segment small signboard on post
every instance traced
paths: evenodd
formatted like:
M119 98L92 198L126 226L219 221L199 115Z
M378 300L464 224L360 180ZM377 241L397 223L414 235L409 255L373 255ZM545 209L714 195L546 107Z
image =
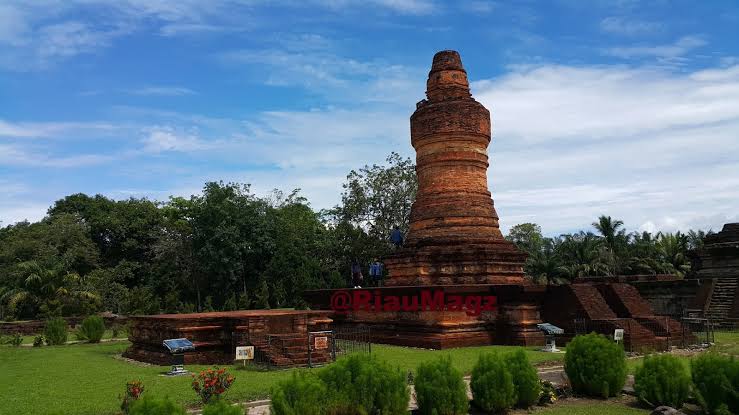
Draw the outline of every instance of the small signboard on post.
M624 329L615 329L614 332L614 341L617 343L619 343L623 340L624 336Z
M236 355L235 360L239 361L243 361L250 360L254 360L254 346L236 346Z
M318 337L314 337L314 349L317 350L323 350L328 349L329 345L328 338L327 336L322 336Z

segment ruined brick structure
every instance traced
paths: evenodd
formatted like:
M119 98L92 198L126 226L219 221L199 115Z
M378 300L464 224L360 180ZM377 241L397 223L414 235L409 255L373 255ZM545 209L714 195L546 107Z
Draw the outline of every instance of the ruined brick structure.
M730 326L739 324L739 223L729 223L724 225L722 232L705 236L703 248L696 252L694 258L698 271L695 276L705 282L699 295L698 303L706 316L718 324Z
M490 111L471 97L467 75L457 51L443 51L435 54L427 82L426 99L419 102L411 120L411 143L416 151L416 169L418 180L418 192L411 210L410 227L404 248L384 260L389 273L388 286L425 285L524 283L523 265L527 256L504 238L499 228L498 219L487 183L488 156L487 149L491 140Z
M377 342L438 349L443 348L491 344L535 345L544 343L544 336L535 326L540 323L538 301L546 289L526 283L523 270L526 255L512 243L503 238L487 182L488 157L487 150L491 140L490 111L471 97L467 75L457 51L441 51L434 56L427 82L426 99L419 102L411 118L411 143L416 151L416 170L419 186L416 198L411 210L410 226L405 245L384 260L389 276L384 286L376 291L384 295L417 296L423 291L436 290L452 295L496 295L499 301L497 310L473 317L462 311L412 311L382 312L358 310L333 317L341 324L371 326L373 340ZM329 308L333 290L317 290L306 294L306 298L313 308Z
M229 364L233 362L236 346L254 345L255 352L263 363L284 367L293 366L304 366L308 364L308 333L327 329L331 322L327 311L250 310L246 311L219 312L184 314L167 314L130 317L129 338L132 344L122 356L149 363L163 365L171 364L172 358L161 343L166 339L186 338L192 341L196 351L184 353L185 364ZM331 357L328 350L312 350L310 359L312 363L319 364L329 362Z

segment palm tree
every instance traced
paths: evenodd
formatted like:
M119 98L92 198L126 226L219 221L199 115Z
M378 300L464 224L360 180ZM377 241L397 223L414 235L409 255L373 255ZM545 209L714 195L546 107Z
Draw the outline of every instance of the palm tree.
M657 250L665 268L671 272L679 276L684 276L690 269L690 264L687 257L688 245L689 240L688 236L678 231L674 234L669 233L663 234L658 234L657 243Z
M564 235L558 247L562 259L563 265L559 266L559 271L571 280L579 277L613 275L608 264L609 259L607 255L607 251L603 250L603 240L590 232L586 233L582 231L573 235Z
M705 231L701 230L696 231L690 230L687 235L688 239L688 246L690 250L696 250L702 248L703 246L704 239L707 234ZM711 233L710 229L708 233Z
M82 288L81 279L76 273L68 273L60 263L45 267L36 261L27 261L17 264L17 274L19 278L19 284L5 291L0 297L0 302L7 304L9 311L16 312L19 305L27 305L35 309L34 316L39 309L47 314L59 314L66 301L96 300L99 296L93 292Z
M609 216L601 215L596 222L591 223L604 239L607 250L610 251L610 255L606 255L609 259L608 263L611 269L611 273L618 273L622 268L621 254L628 244L628 238L623 228L624 222L620 220L614 220Z
M614 220L609 216L602 215L598 218L598 222L593 222L592 224L601 235L605 238L607 246L613 250L615 246L617 236L625 234L622 228L624 223L620 220Z

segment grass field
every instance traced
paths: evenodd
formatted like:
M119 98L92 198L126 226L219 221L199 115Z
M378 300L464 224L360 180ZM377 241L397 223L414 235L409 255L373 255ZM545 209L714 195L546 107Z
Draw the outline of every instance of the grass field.
M140 365L116 358L130 344L124 341L96 344L79 344L39 348L0 346L0 390L2 394L0 401L0 414L29 414L102 415L116 413L126 381L138 379L143 381L147 392L153 395L168 396L183 404L197 405L196 395L190 388L190 377L161 377L168 367ZM492 351L505 352L516 349L514 347L496 346L465 348L440 351L380 345L372 345L372 353L405 371L413 370L422 362L442 356L451 355L454 365L466 374L470 372L480 353ZM237 379L226 396L228 400L243 401L267 397L275 383L290 376L294 370L267 371L241 370L234 365L233 372ZM561 402L549 408L538 409L534 412L548 415L609 414L640 414L649 412L610 401L586 404L576 401ZM717 350L723 353L739 354L739 333L717 333ZM531 348L526 351L534 364L558 363L565 355L543 353ZM628 362L631 373L640 363L639 358ZM190 371L200 370L205 366L187 366Z
M138 365L114 358L129 346L127 342L92 344L82 344L37 348L3 346L0 350L0 367L2 371L0 378L0 388L3 392L3 397L0 401L0 414L60 414L71 415L115 413L127 380L142 379L148 394L168 396L184 404L193 405L197 403L195 392L191 391L189 377L165 377L161 375L168 367ZM470 371L479 353L487 351L510 351L514 347L492 346L438 351L378 345L373 345L372 353L405 371L414 369L421 362L450 353L455 364L466 373ZM272 386L280 380L291 376L292 370L270 371L237 370L235 365L233 372L237 379L233 386L226 396L229 400L249 400L267 397ZM531 350L529 354L533 362L544 362L551 359L561 359L563 355L554 355ZM187 366L190 371L200 370L205 366Z

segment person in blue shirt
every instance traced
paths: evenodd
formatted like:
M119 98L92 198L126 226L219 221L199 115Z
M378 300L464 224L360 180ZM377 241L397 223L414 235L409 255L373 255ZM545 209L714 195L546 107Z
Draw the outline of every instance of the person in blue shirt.
M403 243L403 235L401 231L398 226L394 226L392 233L390 238L396 249L402 247Z
M373 263L370 264L369 269L369 274L374 283L378 287L382 285L383 270L383 265L376 257Z

